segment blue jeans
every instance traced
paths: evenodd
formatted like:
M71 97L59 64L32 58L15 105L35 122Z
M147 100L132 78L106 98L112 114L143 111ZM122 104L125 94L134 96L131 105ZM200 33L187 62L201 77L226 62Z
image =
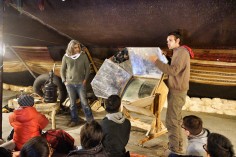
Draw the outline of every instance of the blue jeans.
M81 102L82 108L86 118L87 122L88 122L94 119L93 116L90 106L88 104L86 96L86 91L85 87L81 84L69 84L67 85L66 86L67 90L70 100L70 105L71 121L76 122L78 122L78 108L76 102L77 94L79 97Z

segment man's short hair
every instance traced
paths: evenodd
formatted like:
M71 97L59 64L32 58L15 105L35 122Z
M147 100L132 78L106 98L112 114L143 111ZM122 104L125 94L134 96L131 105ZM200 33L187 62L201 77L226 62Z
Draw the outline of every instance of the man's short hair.
M190 116L186 116L183 118L183 122L184 128L190 132L190 134L195 135L196 135L200 134L203 128L202 126L203 122L202 122L201 118L198 117L194 115L188 115Z
M174 32L170 32L168 35L168 36L172 35L175 36L175 39L178 39L179 37L180 41L179 43L182 44L183 37L182 36L180 32L181 31L172 31Z
M110 96L109 96L107 100L105 102L105 110L109 113L114 113L118 112L121 104L121 98L117 95L112 95Z

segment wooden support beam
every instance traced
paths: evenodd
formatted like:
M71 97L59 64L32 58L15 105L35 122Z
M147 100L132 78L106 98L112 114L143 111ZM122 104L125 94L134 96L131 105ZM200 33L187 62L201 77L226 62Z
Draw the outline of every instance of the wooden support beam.
M36 76L35 75L29 67L25 62L17 53L11 46L8 46L9 48L17 57L23 64L33 77L36 79Z
M164 106L167 97L168 89L164 82L163 81L163 77L158 84L157 89L156 87L155 91L152 96L140 99L136 101L132 102L123 102L122 105L122 111L131 122L132 126L133 126L146 130L146 137L139 141L139 145L143 145L146 142L154 138L156 138L166 133L167 133L167 129L161 121L161 112ZM150 123L142 121L139 117L137 118L133 115L131 116L130 112L134 112L143 115L148 116L148 118L152 118L152 122Z
M0 139L2 139L2 106L3 90L3 75L2 77L3 73L3 1L0 1L0 110L1 108L0 115L1 118L0 123Z

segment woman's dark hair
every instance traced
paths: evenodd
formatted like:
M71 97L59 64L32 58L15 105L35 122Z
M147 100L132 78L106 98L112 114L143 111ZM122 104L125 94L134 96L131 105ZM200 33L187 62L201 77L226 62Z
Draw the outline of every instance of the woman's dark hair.
M5 147L0 147L0 153L1 157L12 157L12 152L11 151L4 148Z
M233 146L230 140L226 137L220 134L216 133L211 133L208 138L207 141L207 150L208 154L212 157L233 157L234 155L234 151Z
M109 96L107 100L105 102L105 110L109 113L114 113L118 112L121 104L121 98L117 95L112 95L110 96Z
M37 137L34 137L25 143L22 148L20 152L20 157L48 157L50 153L49 145L48 144L45 138L44 138L40 136L35 136Z
M194 115L188 115L190 116L185 116L183 119L183 124L185 129L186 129L191 133L189 134L196 135L197 135L201 133L202 129L202 123L203 123L201 119L201 118L198 117Z
M98 122L94 120L90 121L92 122L87 122L82 128L80 134L80 139L81 145L83 149L90 149L94 147L95 147L100 144L103 138L103 133L102 128Z

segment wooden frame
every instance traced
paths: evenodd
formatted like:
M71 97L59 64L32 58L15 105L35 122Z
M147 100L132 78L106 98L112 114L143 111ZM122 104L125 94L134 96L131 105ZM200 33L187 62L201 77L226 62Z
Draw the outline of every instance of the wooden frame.
M161 121L161 112L164 106L167 97L168 89L164 82L163 81L163 77L162 77L153 93L150 97L143 98L133 102L126 102L122 101L122 111L131 122L131 125L139 128L147 130L146 135L146 137L139 141L139 145L143 145L146 142L154 138L156 138L166 133L167 133L167 129ZM143 122L138 118L133 117L131 116L131 112L133 112L144 115L144 116L148 116L152 118L152 122L150 123Z

